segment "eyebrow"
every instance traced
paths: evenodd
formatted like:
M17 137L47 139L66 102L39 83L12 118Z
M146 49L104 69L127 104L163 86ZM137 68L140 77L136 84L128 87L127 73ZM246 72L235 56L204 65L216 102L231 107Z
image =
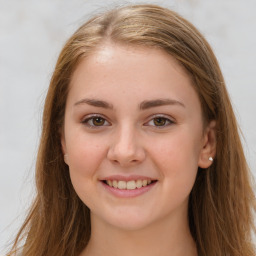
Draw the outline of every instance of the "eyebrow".
M185 108L185 105L181 102L176 100L170 99L157 99L155 100L143 101L140 105L139 107L141 111L142 110L149 109L149 108L161 106L168 105L176 105L181 106Z
M104 108L109 109L113 109L113 105L105 101L101 100L94 99L90 99L84 98L86 99L83 99L79 101L74 104L75 106L83 104L87 104L92 106Z
M181 102L176 100L170 99L156 99L154 100L147 100L140 103L139 108L141 110L145 110L150 108L168 105L176 105L184 107L186 106ZM87 104L93 106L108 109L113 109L113 105L105 101L96 99L90 99L86 98L81 100L80 100L74 104L75 106L83 104Z

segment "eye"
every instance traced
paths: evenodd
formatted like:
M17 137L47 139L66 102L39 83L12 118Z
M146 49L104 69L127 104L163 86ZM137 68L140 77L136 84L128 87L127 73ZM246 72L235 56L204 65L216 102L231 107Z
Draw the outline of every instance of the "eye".
M148 126L153 126L161 128L164 127L168 126L174 123L173 121L168 118L161 116L157 116L155 117L145 124Z
M96 115L95 116L91 116L87 118L86 118L81 122L85 125L91 128L97 127L108 126L111 124L104 118L100 116Z

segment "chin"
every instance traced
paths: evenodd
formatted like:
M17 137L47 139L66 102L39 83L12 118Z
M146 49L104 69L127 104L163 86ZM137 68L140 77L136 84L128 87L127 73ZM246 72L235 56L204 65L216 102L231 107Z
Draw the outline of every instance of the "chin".
M137 212L130 209L131 210L122 211L122 213L118 212L120 213L113 214L113 212L108 216L102 216L102 219L104 219L104 222L116 228L118 228L122 230L131 231L135 231L143 229L151 225L154 221L154 220L151 215L147 213Z
M150 222L146 222L145 220L141 220L127 219L123 219L119 221L116 221L116 220L111 223L109 224L111 224L117 228L124 231L136 231L141 230L147 228L150 224Z

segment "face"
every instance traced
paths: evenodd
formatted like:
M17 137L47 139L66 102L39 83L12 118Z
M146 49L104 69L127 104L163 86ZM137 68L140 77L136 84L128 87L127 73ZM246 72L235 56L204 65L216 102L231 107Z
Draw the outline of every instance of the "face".
M73 75L67 100L65 114L64 131L62 135L62 145L66 163L69 165L71 181L79 197L90 209L92 218L116 227L133 230L145 227L165 219L184 219L187 215L188 198L196 177L198 166L205 168L210 165L209 156L209 129L203 129L202 111L198 97L194 89L190 78L179 64L162 50L114 45L105 45L81 62Z

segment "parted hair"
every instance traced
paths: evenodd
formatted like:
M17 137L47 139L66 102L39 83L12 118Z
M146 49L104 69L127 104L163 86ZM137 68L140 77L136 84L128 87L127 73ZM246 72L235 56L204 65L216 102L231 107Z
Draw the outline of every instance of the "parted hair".
M255 256L255 250L252 240L252 234L255 230L254 217L256 206L255 196L252 187L252 177L247 164L241 142L239 129L221 71L215 56L210 46L198 30L189 22L173 11L159 6L141 4L124 6L96 15L80 27L66 43L60 54L50 82L43 113L42 132L36 163L36 195L26 219L19 232L8 255L15 255L19 253L24 256L78 256L86 246L90 238L91 229L90 224L90 212L88 208L79 198L75 192L70 179L68 167L64 162L60 139L64 121L65 107L70 81L74 72L80 61L97 50L100 46L107 42L124 45L138 46L161 49L173 57L185 68L192 79L194 88L199 97L203 113L203 119L206 124L212 120L216 120L216 137L217 143L216 156L212 165L207 169L198 168L198 173L189 200L188 216L191 233L196 243L199 256Z

